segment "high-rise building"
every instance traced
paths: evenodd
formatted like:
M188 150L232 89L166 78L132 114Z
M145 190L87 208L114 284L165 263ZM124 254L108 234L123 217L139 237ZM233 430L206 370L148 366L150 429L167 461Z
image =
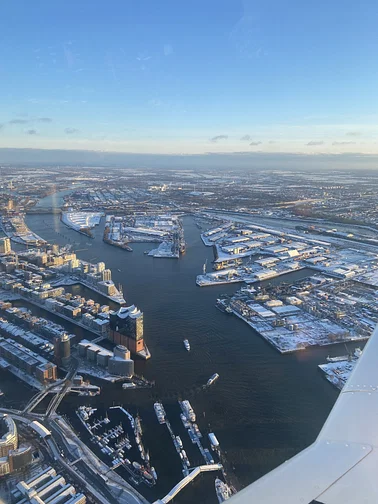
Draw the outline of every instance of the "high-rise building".
M104 281L111 281L111 270L109 269L105 269L101 271L101 280Z
M7 237L2 237L4 238L0 238L0 254L9 254L11 251L11 243L9 238Z
M105 264L104 262L100 262L98 263L97 264L97 272L100 273L105 270Z
M110 313L110 322L109 339L117 345L122 345L127 347L133 353L138 353L145 350L143 331L143 313L133 305L129 307L121 307L118 312Z
M81 262L81 271L84 275L85 274L89 272L89 263L83 262Z
M60 364L66 365L69 361L71 356L70 341L69 335L65 333L62 335L57 336L54 340L54 354L56 361Z
M0 417L0 457L4 457L8 456L9 452L18 448L18 434L16 424L10 416L6 414L1 414Z

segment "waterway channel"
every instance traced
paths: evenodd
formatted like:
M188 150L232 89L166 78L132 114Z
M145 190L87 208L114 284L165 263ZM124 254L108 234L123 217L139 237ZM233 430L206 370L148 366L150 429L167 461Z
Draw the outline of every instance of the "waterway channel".
M153 389L124 391L120 385L105 385L100 396L88 399L70 396L63 401L59 411L68 416L75 427L81 428L73 412L79 404L90 404L103 412L112 404L122 404L133 414L139 412L144 430L144 441L160 479L153 491L138 488L148 498L161 497L182 477L179 459L165 427L158 424L153 409L153 402L158 399L162 400L174 429L178 430L190 457L198 464L188 438L180 429L178 398L189 399L197 413L199 427L205 434L211 428L216 434L227 457L231 481L239 490L292 456L315 439L337 396L337 392L322 376L317 367L329 353L333 355L345 353L343 346L310 349L289 355L282 356L238 318L224 314L215 308L216 297L222 293L233 294L239 285L227 285L201 288L195 285L195 278L207 258L209 266L213 258L212 249L203 246L199 230L191 217L184 217L185 238L188 244L186 254L179 259L155 259L142 254L151 244L134 244L132 253L105 244L102 240L103 223L94 230L95 239L90 239L67 228L56 215L29 215L25 221L33 231L50 242L61 244L72 243L79 257L93 262L104 261L113 272L114 281L123 285L125 297L128 304L136 304L144 313L145 338L153 357L148 362L136 361L136 372L157 383ZM215 504L214 474L208 473L200 477L176 497L175 502L183 504L197 502ZM211 388L203 390L202 386L215 371L221 376ZM190 339L191 353L186 352L183 345L184 338ZM303 272L296 272L291 278L305 276Z

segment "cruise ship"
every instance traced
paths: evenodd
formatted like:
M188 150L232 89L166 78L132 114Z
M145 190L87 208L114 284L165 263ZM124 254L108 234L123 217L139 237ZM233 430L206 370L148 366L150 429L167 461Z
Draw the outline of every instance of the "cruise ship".
M189 339L185 339L183 342L185 347L188 352L190 351L190 344L188 340Z
M160 402L156 402L155 404L154 402L154 409L158 420L160 424L164 424L166 421L166 414L163 406Z
M220 374L216 373L212 375L207 382L207 386L209 386L213 384L219 377L219 375Z
M217 496L219 503L220 504L227 500L228 499L232 496L232 492L229 486L217 477L215 480L215 488Z

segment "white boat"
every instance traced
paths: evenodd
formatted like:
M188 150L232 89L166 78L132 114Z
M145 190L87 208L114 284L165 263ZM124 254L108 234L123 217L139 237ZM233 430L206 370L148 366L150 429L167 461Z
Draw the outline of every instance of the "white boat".
M164 408L162 404L158 402L154 403L154 409L158 420L160 424L164 424L166 421L165 415L166 415Z
M216 373L212 375L207 382L207 386L209 386L213 384L219 377L219 375L220 374Z
M215 488L217 496L219 503L220 504L227 500L228 499L232 496L232 492L229 486L217 477L215 480Z
M190 344L188 340L189 339L185 339L183 342L185 347L188 352L190 351Z
M181 402L179 401L180 406L186 418L192 422L195 422L196 420L196 416L192 407L189 401L187 400L185 400Z

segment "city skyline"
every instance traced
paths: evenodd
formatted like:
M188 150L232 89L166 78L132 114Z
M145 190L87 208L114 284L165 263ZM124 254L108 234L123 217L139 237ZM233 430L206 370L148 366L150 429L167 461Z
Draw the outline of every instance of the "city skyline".
M168 1L158 5L151 1L125 3L118 0L95 6L88 1L53 4L43 0L37 6L17 2L1 6L2 18L10 21L3 27L3 43L0 49L2 80L2 94L0 120L0 148L75 150L141 154L190 155L245 153L273 155L302 155L315 158L319 155L378 155L375 79L378 69L373 53L378 40L374 23L378 8L374 2L366 1L358 6L351 2L320 3L315 6L301 4L295 0L282 4L276 1L261 4L247 0L182 4ZM43 30L34 29L43 19Z

